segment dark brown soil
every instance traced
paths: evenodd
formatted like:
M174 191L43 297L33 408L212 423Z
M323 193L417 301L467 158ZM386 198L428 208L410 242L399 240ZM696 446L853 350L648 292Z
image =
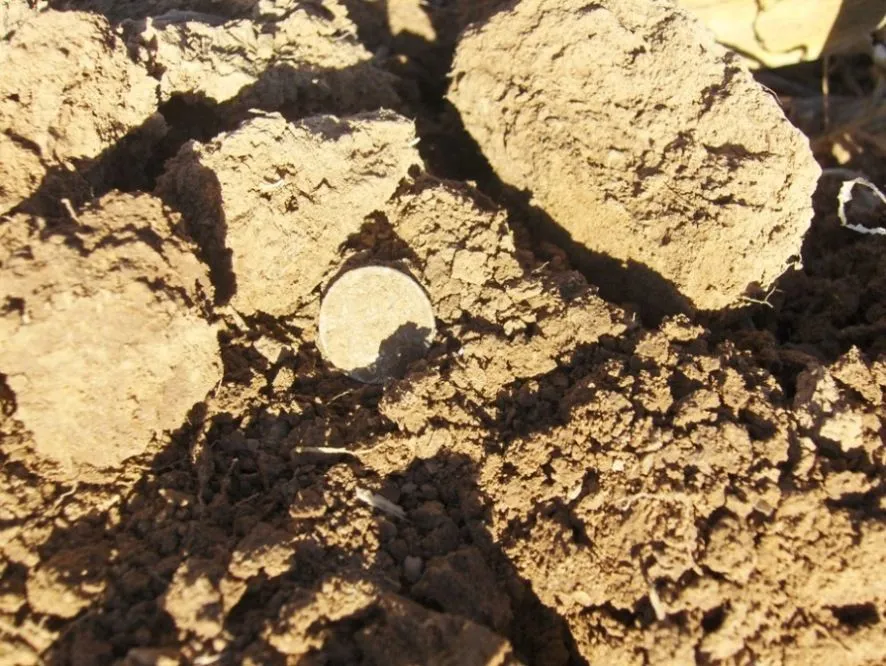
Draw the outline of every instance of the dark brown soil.
M756 209L761 230L787 224L765 265L707 271L709 302L685 278L686 256L662 265L609 251L627 238L599 226L600 244L564 234L569 215L546 199L543 166L528 163L519 179L500 162L535 150L546 129L496 155L468 116L501 99L470 80L481 68L464 64L471 37L463 38L455 107L444 100L457 37L469 20L491 32L541 2L425 3L416 1L89 0L0 8L0 192L0 664L318 664L882 664L886 650L882 620L886 607L886 457L886 238L841 228L835 209L841 178L825 173L811 202L807 191L817 169L803 141L745 73L724 87L714 106L757 110L718 128L735 139L737 160L762 131L772 146L756 185L743 178L718 186L754 192L706 223L736 225ZM326 363L316 345L320 298L340 272L370 263L398 268L425 286L439 331L427 355L386 385L360 384ZM660 174L629 172L607 199L640 216L646 200L621 188L678 185L693 197L719 172L713 162L686 173L677 154ZM656 139L677 138L698 90L687 73L684 94L650 116ZM568 142L547 146L575 187L602 188L600 175L578 168ZM848 210L855 224L880 225L885 209L860 195ZM707 42L702 76L724 75L726 57ZM673 58L674 43L659 29L647 52ZM883 187L886 173L861 156L855 167ZM669 288L667 295L624 287L639 276ZM675 199L665 199L661 229L676 219ZM623 131L630 108L617 115L602 115ZM519 72L520 53L494 66ZM617 29L642 36L642 17ZM768 209L771 190L793 203ZM801 258L776 279L775 263Z

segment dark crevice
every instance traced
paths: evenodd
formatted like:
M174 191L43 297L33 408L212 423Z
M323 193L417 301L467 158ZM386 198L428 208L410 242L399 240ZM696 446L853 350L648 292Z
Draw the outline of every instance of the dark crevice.
M870 602L855 604L833 607L830 609L835 618L843 625L853 629L876 624L880 622L880 618L879 613L875 604Z
M712 633L718 630L722 625L726 616L726 609L725 605L720 605L705 612L702 618L701 623L702 628L705 633Z

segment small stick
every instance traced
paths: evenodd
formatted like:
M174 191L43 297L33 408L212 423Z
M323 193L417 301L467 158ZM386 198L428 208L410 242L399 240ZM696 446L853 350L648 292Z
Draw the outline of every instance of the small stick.
M79 224L80 222L78 217L71 202L69 198L62 198L60 201L68 213L71 219L75 222Z
M771 308L769 309L774 309L774 306L768 301L775 292L781 293L781 290L777 289L776 287L772 287L763 299L758 299L746 296L741 296L740 300L754 304L762 305Z
M352 456L359 459L360 455L355 452L340 448L330 447L318 447L296 446L291 450L296 453L315 453L335 455L341 455Z
M354 389L348 389L336 395L326 402L327 405L331 404L341 398L352 393L353 393Z
M828 132L830 128L830 86L829 82L830 68L830 55L825 54L822 59L822 101L823 123L824 131Z

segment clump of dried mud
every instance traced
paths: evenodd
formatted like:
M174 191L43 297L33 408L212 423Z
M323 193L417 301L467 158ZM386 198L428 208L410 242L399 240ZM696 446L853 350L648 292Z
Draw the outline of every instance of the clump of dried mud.
M587 5L584 1L526 0L467 31L458 44L449 95L468 129L502 179L523 190L580 244L605 257L648 266L699 309L719 309L730 305L753 281L768 288L798 251L811 217L811 195L820 172L802 135L784 117L776 100L758 85L701 25L663 0L618 0Z
M0 230L0 662L14 664L688 664L879 664L884 653L886 529L884 525L885 239L854 234L836 221L833 182L822 182L799 264L780 277L765 304L735 301L751 281L770 282L805 230L806 194L815 172L800 138L744 72L725 62L688 19L657 0L614 21L637 2L599 2L562 31L561 17L544 2L421 5L417 0L357 3L230 0L130 2L90 0L0 12L0 70L3 167ZM422 283L435 310L438 333L427 355L385 386L359 384L323 361L315 343L320 296L343 270L371 264L395 267ZM492 59L485 44L564 44L563 63L578 62L576 31L590 15L604 81L583 90L574 118L555 65L524 76L530 50ZM600 202L593 271L579 273L545 226L578 209L579 194ZM682 302L651 314L623 285L623 258L659 284L673 284ZM617 207L652 236L671 233L674 255L656 253L603 223ZM482 156L441 97L458 33L474 19L459 48L452 96L483 148ZM627 169L577 168L589 155L612 153L616 134ZM682 84L666 104L642 86L656 71ZM577 117L596 103L599 134L580 135ZM504 125L479 134L480 118L505 105ZM668 157L657 170L639 169L665 146ZM691 48L701 53L702 67L674 55ZM516 86L497 91L493 69ZM535 210L514 194L533 189ZM631 52L644 66L618 65ZM719 310L699 314L689 301ZM706 200L714 189L731 201Z
M93 159L156 111L156 83L145 70L130 60L123 42L103 19L89 14L68 15L49 11L25 21L4 40L0 58L0 115L4 120L4 130L0 136L0 213L4 213L35 192L51 168L82 169Z
M94 467L114 467L145 449L154 432L178 428L191 406L201 401L222 378L216 329L201 315L200 305L212 291L206 268L195 257L193 245L172 235L176 220L159 200L149 195L110 194L65 227L49 227L46 220L17 214L4 221L1 256L7 309L0 322L4 342L0 357L7 384L15 396L15 415L32 434L35 451L68 466L85 463Z

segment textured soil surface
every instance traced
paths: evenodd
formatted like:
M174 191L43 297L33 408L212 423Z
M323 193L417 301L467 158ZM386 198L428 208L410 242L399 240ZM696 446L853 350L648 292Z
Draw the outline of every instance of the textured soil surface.
M820 172L802 135L786 121L775 99L755 83L694 19L676 13L666 0L616 0L588 4L583 0L526 0L465 32L458 45L449 95L489 161L504 181L533 193L533 200L580 243L608 258L641 264L651 269L700 309L718 309L728 306L754 281L767 285L783 272L811 220L811 195Z
M836 210L839 179L820 172L804 137L786 121L777 102L689 18L662 0L427 2L416 0L74 0L13 2L0 6L0 664L171 666L178 664L611 665L883 664L886 659L886 238L842 228ZM396 268L422 284L436 316L436 335L427 353L386 384L361 384L330 365L317 348L317 320L323 293L344 271L369 264ZM880 226L886 210L860 193L848 211L856 225ZM881 187L886 171L867 173Z

